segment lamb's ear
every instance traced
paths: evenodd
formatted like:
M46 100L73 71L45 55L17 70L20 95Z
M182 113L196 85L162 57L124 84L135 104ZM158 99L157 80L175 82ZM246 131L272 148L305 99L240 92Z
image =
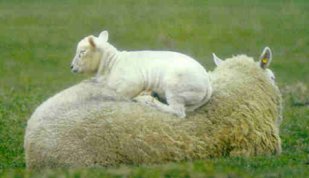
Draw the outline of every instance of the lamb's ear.
M270 65L272 58L272 53L269 47L265 47L259 59L260 60L260 64L261 68L265 69Z
M95 40L91 35L89 38L88 36L88 41L90 45L92 48L96 48L96 45Z
M106 31L102 31L99 36L100 41L102 41L107 42L108 40L108 31L104 30Z
M218 57L217 57L215 53L212 53L214 62L216 65L217 66L218 66L224 61Z

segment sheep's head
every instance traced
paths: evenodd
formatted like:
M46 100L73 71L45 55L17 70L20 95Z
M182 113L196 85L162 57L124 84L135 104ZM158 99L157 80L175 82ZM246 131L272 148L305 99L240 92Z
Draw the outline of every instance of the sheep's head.
M78 43L75 56L74 57L71 64L71 68L72 72L77 73L93 73L97 72L102 55L102 50L101 50L105 43L107 43L108 37L108 31L104 31L100 33L99 37L91 36L86 37L84 38Z
M282 119L282 101L280 91L278 87L275 82L275 78L273 72L268 68L270 64L272 57L271 51L269 47L265 47L262 53L261 53L259 61L255 63L254 59L245 55L238 55L227 59L223 61L214 54L213 55L213 59L217 67L214 71L212 75L213 78L216 82L213 84L214 90L218 90L215 92L226 92L225 82L231 84L228 82L233 82L233 85L229 85L228 90L229 92L242 97L247 97L245 102L254 102L258 100L266 103L266 109L270 109L273 116L273 118L277 126L279 126ZM275 106L278 109L273 110Z
M264 72L267 77L272 84L275 84L275 76L273 72L268 68L272 59L272 53L269 47L265 47L261 55L260 56L258 64L260 67ZM213 59L215 63L217 66L221 65L224 61L218 57L213 53Z

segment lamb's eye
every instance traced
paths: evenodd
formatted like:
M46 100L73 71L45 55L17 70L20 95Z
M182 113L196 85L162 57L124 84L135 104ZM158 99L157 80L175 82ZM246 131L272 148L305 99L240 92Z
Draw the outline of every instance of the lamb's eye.
M85 52L87 51L83 50L81 52L80 50L79 57L80 57L85 54Z

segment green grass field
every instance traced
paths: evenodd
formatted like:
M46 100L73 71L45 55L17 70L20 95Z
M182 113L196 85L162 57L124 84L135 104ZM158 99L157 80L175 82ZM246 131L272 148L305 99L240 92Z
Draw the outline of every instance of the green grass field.
M204 0L153 0L55 0L51 1L35 0L12 0L8 1L0 0L0 156L0 177L66 177L124 176L135 177L297 177L309 177L309 29L309 1L305 0L235 0L231 1L227 0L208 1ZM104 29L109 30L110 37L109 41L119 49L130 50L150 49L155 50L169 50L178 51L189 55L197 59L210 71L214 68L211 53L215 52L221 58L229 57L236 54L244 53L257 58L264 46L269 45L273 52L273 61L271 66L276 76L278 84L282 90L284 99L284 119L280 129L281 133L283 153L279 156L244 158L223 158L157 165L123 166L115 168L67 169L32 171L26 171L25 166L23 143L23 138L27 120L37 106L49 97L89 76L83 75L75 75L70 72L69 66L75 52L76 43L83 37L92 34L98 35Z

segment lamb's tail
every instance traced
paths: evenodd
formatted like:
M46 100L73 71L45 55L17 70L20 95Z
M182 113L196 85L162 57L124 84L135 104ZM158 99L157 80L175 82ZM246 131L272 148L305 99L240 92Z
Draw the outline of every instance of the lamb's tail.
M207 103L210 99L212 95L213 89L211 85L209 85L205 95L201 102L195 105L192 105L186 106L186 111L191 112L202 106Z

